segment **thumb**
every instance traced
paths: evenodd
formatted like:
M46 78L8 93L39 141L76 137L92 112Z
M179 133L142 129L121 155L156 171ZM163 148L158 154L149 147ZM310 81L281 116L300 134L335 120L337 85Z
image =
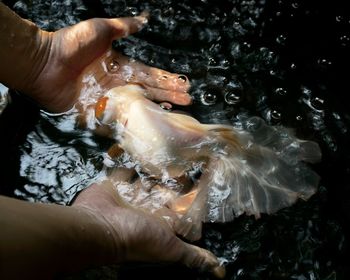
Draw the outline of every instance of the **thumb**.
M210 252L206 250L190 244L184 243L186 242L180 241L184 244L183 254L180 260L183 264L191 268L195 268L201 271L208 272L212 274L218 278L224 278L226 273L225 268L221 266L216 256Z

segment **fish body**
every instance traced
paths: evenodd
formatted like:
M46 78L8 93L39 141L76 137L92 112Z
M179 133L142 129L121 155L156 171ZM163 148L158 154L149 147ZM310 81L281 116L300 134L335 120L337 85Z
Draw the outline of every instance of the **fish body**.
M195 165L201 166L202 175L193 188L186 190L167 191L167 199L163 203L181 216L176 228L178 233L191 240L200 239L202 222L227 222L244 213L258 217L263 213L272 213L293 203L299 198L306 200L316 191L319 178L304 162L317 162L321 155L318 145L314 142L297 139L289 129L268 126L259 118L244 119L242 128L234 128L230 126L202 124L192 117L184 114L164 110L157 104L147 99L145 89L137 85L127 85L110 89L95 105L95 115L100 124L113 126L115 132L113 136L118 142L119 146L129 154L139 165L144 172L159 178L180 178Z
M161 176L165 173L169 173L171 177L178 177L187 169L192 165L194 152L196 159L206 157L204 147L214 141L207 135L207 131L198 121L191 117L183 114L169 112L164 110L157 104L145 98L143 89L136 85L127 85L129 86L120 87L110 91L104 96L109 98L100 121L103 123L115 123L119 128L116 136L119 140L120 147L131 155L133 159L139 162L143 169L154 176Z

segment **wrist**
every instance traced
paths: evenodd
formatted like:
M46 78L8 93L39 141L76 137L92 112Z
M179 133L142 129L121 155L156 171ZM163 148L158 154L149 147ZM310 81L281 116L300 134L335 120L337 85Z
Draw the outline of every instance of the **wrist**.
M0 3L0 23L2 27L0 30L1 45L0 46L0 60L5 67L0 67L0 81L9 87L25 92L30 92L33 83L40 74L46 63L50 52L52 37L50 33L43 31L33 23L27 20L21 18L2 3Z
M60 272L70 272L77 271L92 266L115 263L116 250L114 238L108 233L109 227L104 224L98 217L85 209L49 204L30 203L0 196L0 222L3 227L0 233L0 252L6 252L6 256L0 253L0 279L4 274L13 275L26 274L27 278L34 275L38 275L37 263L41 263L40 274L45 275L53 275ZM21 270L15 269L19 266L23 269ZM45 279L50 277L41 276Z
M27 60L23 67L24 71L21 83L17 87L13 87L20 91L21 91L35 100L42 98L37 94L38 90L36 87L37 82L40 76L42 76L45 68L49 60L51 54L52 46L52 41L53 33L42 30L38 27L34 25L32 36L32 44L27 46L27 50L23 53L26 53Z

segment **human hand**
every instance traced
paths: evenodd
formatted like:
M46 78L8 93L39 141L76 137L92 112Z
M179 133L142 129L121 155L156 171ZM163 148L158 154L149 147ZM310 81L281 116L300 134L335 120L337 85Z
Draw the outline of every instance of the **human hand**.
M216 257L208 251L186 243L176 237L168 224L160 219L145 212L128 207L122 206L112 184L107 181L103 181L100 185L94 184L82 192L73 203L73 207L86 211L95 216L102 224L106 225L106 230L112 233L117 249L117 253L116 262L125 261L166 262L179 262L189 267L198 269L212 273L216 277L223 278L225 274L225 269L220 266Z
M88 91L92 81L85 78L92 77L99 90L107 90L113 87L131 82L140 84L148 89L150 99L158 101L167 101L181 105L190 105L191 99L187 92L189 88L189 83L185 76L174 74L133 61L111 49L112 41L126 36L139 30L147 20L144 16L126 18L108 19L100 19L96 18L81 22L73 26L62 29L52 33L41 31L41 40L43 48L41 50L43 62L38 65L42 68L36 76L32 78L24 90L43 107L52 112L60 112L70 109L75 103L84 90Z

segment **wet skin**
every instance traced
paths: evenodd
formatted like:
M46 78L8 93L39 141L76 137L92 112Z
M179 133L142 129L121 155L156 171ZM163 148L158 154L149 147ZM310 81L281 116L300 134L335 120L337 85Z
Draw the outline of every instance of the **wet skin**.
M7 242L0 242L0 251L6 254L0 254L0 278L13 279L34 278L51 279L56 273L79 270L91 265L107 264L133 260L178 262L211 272L220 277L224 277L224 271L215 256L205 250L187 244L177 238L171 228L156 217L149 216L141 212L124 208L113 200L113 195L105 185L94 185L78 195L73 207L26 202L0 196L0 218L5 230L0 231L1 239ZM100 73L97 66L103 57L110 58L113 53L111 49L112 40L126 36L140 29L145 20L144 17L109 19L93 19L53 32L42 31L34 24L17 16L1 2L0 4L0 59L2 63L0 69L0 81L9 87L21 91L46 110L52 112L62 112L71 108L77 103L82 88L86 85L82 78L91 68L95 70L94 75L98 76L102 86L106 88L127 82L124 77L110 76L107 70ZM184 91L184 83L180 80L170 87L161 85L158 81L152 83L151 79L164 73L153 68L146 68L150 70L150 77L138 77L135 81L151 88L149 98L162 101L164 100L185 105L190 103L191 99ZM146 229L149 235L143 235Z
M46 32L27 20L22 19L0 2L0 17L3 22L0 29L0 35L2 42L0 49L0 58L3 64L11 67L0 67L0 79L2 83L11 88L16 89L24 93L48 111L58 113L71 109L78 99L83 84L81 78L83 74L93 68L100 73L95 73L106 87L110 81L111 86L125 82L125 78L116 76L108 77L107 71L99 71L96 65L101 57L111 56L111 45L112 41L129 35L140 30L147 20L144 16L107 19L90 19L54 32ZM150 81L158 78L160 74L154 69L149 77L138 77L137 81L159 89L148 96L155 100L166 100L177 104L186 105L190 103L191 99L189 95L175 94L177 87L159 87L157 82Z
M158 80L161 76L168 73L161 70L149 67L139 63L131 63L130 67L135 68L135 73L147 73L147 76L138 76L128 77L119 75L115 72L115 68L110 66L116 59L120 67L130 63L129 59L116 52L111 49L111 45L112 39L123 37L140 29L146 18L138 17L133 18L125 18L117 19L113 22L94 19L83 22L75 26L62 29L54 33L44 33L43 40L54 46L48 55L48 59L39 76L35 81L32 87L32 91L38 96L40 103L50 110L57 112L70 109L80 97L86 86L85 78L92 74L103 90L109 89L118 85L122 85L128 82L134 82L142 84L150 89L150 93L149 98L156 101L168 101L176 104L187 105L191 102L191 98L186 92L189 85L181 80L172 84L162 82ZM117 25L119 29L113 29L113 25ZM43 94L51 91L50 95ZM84 44L78 43L84 40Z

